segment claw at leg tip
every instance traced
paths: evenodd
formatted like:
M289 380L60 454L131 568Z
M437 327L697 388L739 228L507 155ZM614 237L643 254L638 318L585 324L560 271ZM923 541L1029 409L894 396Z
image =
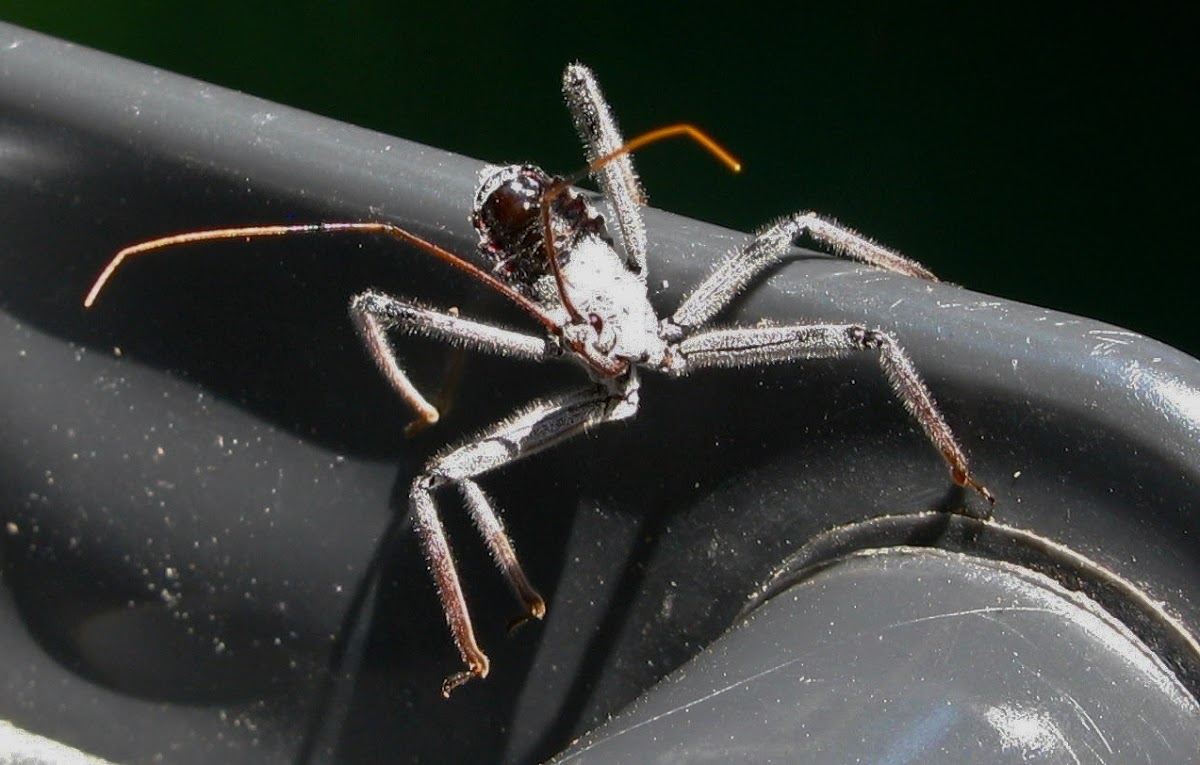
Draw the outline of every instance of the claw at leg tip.
M526 623L532 620L541 620L545 617L546 609L544 601L540 597L527 603L528 612L512 620L508 626L507 631L510 635Z
M996 499L987 488L977 483L974 488L992 505L996 504Z
M962 484L974 490L987 500L991 506L996 503L996 499L986 487L968 476Z
M485 656L481 663L471 663L466 671L457 672L451 675L444 680L442 686L442 692L443 698L449 698L451 693L458 687L475 678L482 679L486 678L489 670L489 664Z
M430 409L419 416L407 424L404 430L405 437L412 437L419 433L428 427L437 423L440 418L440 415L437 409Z
M972 489L978 493L987 500L989 504L994 505L996 500L989 490L983 485L970 476L964 469L961 469L956 466L952 466L951 469L952 478L957 485Z

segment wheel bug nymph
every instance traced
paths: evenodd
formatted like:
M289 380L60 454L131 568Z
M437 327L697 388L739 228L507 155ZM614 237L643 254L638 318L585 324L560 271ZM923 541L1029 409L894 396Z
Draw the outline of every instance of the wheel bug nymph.
M371 290L352 298L350 316L367 349L391 386L414 410L418 427L434 423L440 414L410 380L387 336L389 331L428 336L470 349L538 362L565 360L579 364L590 379L584 388L532 404L468 442L434 457L410 486L409 506L451 633L465 667L443 681L444 696L469 679L486 677L490 660L478 646L457 571L434 501L436 491L451 484L461 492L467 509L528 618L543 618L546 604L528 580L493 503L476 481L480 476L562 442L594 426L633 417L639 409L639 372L644 369L679 377L704 368L755 366L838 356L855 351L875 352L890 387L948 464L953 481L994 501L988 490L971 476L965 455L905 352L886 332L854 324L810 324L713 329L705 327L745 289L781 260L794 241L804 234L836 255L914 278L937 281L924 267L812 212L796 214L768 225L747 245L729 254L668 318L659 318L648 297L647 243L639 207L645 200L629 154L647 144L678 135L692 138L735 171L740 167L721 147L691 125L672 125L624 142L591 71L577 63L566 68L562 89L590 164L577 176L555 177L529 164L490 168L482 173L471 218L480 238L479 252L492 266L487 270L389 223L364 222L242 227L197 231L144 242L122 250L108 263L83 301L90 308L114 272L130 256L188 243L309 233L356 232L385 234L412 244L507 297L543 326L540 335L509 330ZM589 174L595 178L616 219L611 227L571 184Z

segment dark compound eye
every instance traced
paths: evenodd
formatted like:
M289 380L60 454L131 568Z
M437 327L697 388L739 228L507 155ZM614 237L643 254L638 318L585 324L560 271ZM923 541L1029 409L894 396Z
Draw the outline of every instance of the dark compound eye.
M528 184L514 180L506 183L492 193L484 205L483 212L484 216L492 225L504 228L511 228L527 225L536 205L536 197L532 194Z
M504 182L488 194L480 206L478 213L478 225L493 247L501 251L512 253L535 243L540 234L540 208L543 186L539 178L522 173Z
M599 334L604 330L604 322L601 316L595 313L589 313L587 317L589 325Z

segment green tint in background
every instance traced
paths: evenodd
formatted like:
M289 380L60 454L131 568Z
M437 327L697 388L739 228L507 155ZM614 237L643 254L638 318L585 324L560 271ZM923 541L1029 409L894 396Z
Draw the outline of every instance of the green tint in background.
M649 148L637 160L653 205L747 231L784 212L812 208L831 215L925 263L944 278L981 291L1098 318L1139 331L1199 355L1194 290L1200 271L1192 238L1199 208L1200 144L1196 112L1200 75L1195 11L1156 9L1105 15L1086 6L1046 5L1035 9L966 5L956 10L912 11L890 3L820 7L793 2L783 15L738 5L717 15L695 4L614 15L605 4L576 2L534 7L528 3L295 2L277 3L0 1L0 18L131 58L406 138L492 161L532 160L555 172L579 167L580 153L557 87L563 64L578 59L594 67L627 134L683 119L704 126L744 160L745 172L734 178L695 149L684 145Z

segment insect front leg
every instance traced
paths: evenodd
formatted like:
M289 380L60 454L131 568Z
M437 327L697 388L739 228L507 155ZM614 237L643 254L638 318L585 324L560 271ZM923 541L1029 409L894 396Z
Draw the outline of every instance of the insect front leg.
M853 351L871 351L879 354L879 362L890 387L944 458L956 483L973 489L991 502L995 502L991 493L971 476L966 455L943 418L932 396L918 374L909 357L889 334L857 325L818 324L715 330L703 332L681 341L676 349L683 361L675 371L679 375L698 368L752 366L840 356Z
M419 539L436 585L448 626L466 669L448 677L443 684L443 696L470 679L488 675L489 659L476 642L472 623L451 552L434 501L434 491L451 483L461 490L470 516L484 539L494 559L525 610L528 618L543 618L546 604L529 582L498 513L474 479L480 475L557 444L599 423L631 416L636 410L636 394L621 398L598 386L534 406L489 430L475 440L431 461L410 488L410 505Z
M616 233L623 247L630 269L645 278L647 263L647 243L644 223L639 208L646 203L645 194L633 167L631 155L626 154L613 159L593 174L616 218ZM617 150L625 143L610 109L600 90L594 75L588 67L577 63L567 66L563 76L563 94L577 130L583 142L587 161L592 162Z
M918 263L874 242L858 233L814 212L803 212L786 217L760 230L749 244L732 254L687 297L673 315L671 322L683 328L694 328L704 325L722 310L754 280L770 267L780 262L795 241L804 235L827 248L830 253L896 273L937 282L933 274Z
M539 361L558 355L558 348L544 338L511 331L463 318L374 291L368 291L354 297L350 305L350 315L368 351L392 387L413 410L417 417L405 428L410 434L437 421L440 415L438 410L416 387L403 369L386 333L393 330L441 339L461 347L530 360Z

